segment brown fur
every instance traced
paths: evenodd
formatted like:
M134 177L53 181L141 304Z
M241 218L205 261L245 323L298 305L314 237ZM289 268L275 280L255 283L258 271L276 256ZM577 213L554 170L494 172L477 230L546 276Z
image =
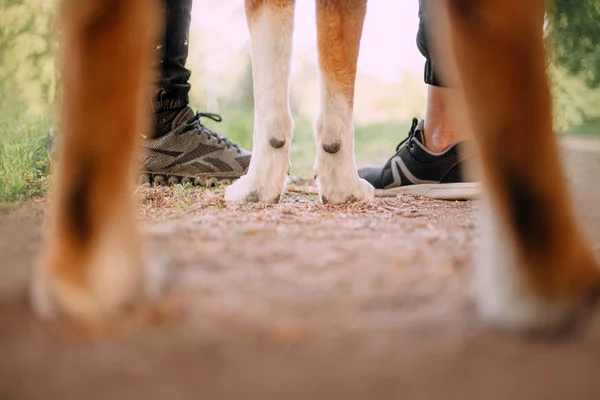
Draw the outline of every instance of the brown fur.
M332 83L337 84L348 102L352 106L354 102L354 90L359 47L366 10L367 0L316 0L318 48L319 54L319 65L323 75Z
M270 7L276 9L281 9L290 7L294 4L295 0L245 0L245 7L247 18L250 20L252 20L262 7Z
M500 220L506 225L518 250L519 265L535 291L549 299L585 297L600 281L593 257L575 221L560 168L551 122L549 93L542 36L544 0L446 0L448 20L440 20L437 36L450 42L436 47L439 55L448 49L447 75L456 74L468 108L468 116L482 156L484 174L490 194L499 206ZM52 220L42 266L52 279L50 285L67 284L88 291L90 259L106 235L118 233L132 253L139 255L135 224L135 203L133 199L133 173L137 159L137 138L144 129L141 116L149 82L153 28L157 20L152 2L141 0L64 0L63 21L66 38L63 57L64 98L61 118L64 137L60 167L57 174ZM317 0L318 45L320 66L325 77L339 87L348 102L353 103L356 65L367 0ZM246 11L250 21L262 6L288 7L294 0L246 0Z
M598 285L600 276L593 257L575 221L559 162L556 140L552 130L550 94L546 71L546 59L542 34L545 5L543 0L520 1L514 0L473 0L469 1L447 1L448 23L449 34L434 32L435 37L451 39L438 48L446 47L454 55L456 71L467 105L468 116L479 147L484 175L489 190L500 206L501 219L509 229L519 252L519 264L535 289L546 298L573 298Z
M54 203L43 266L57 279L82 290L87 290L90 259L98 247L98 242L105 236L107 223L118 213L124 217L117 222L123 237L134 252L138 252L133 181L137 160L139 135L146 130L142 115L150 80L151 56L157 18L153 3L142 0L88 0L84 1L64 1L61 16L65 42L61 61L64 92L61 119L63 140L54 196Z

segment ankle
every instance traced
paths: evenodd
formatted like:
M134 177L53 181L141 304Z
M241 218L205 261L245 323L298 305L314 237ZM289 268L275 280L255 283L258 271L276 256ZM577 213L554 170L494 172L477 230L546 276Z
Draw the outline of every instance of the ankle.
M440 153L446 150L455 143L456 134L455 134L454 130L438 128L431 129L427 127L427 121L425 124L423 131L424 145L426 149L432 152L436 153Z
M437 153L442 152L449 148L456 140L457 114L452 105L456 103L458 99L456 91L448 88L430 85L428 88L428 96L423 129L424 145L429 150Z
M441 139L443 140L434 141L430 140L423 145L430 151L434 153L440 153L445 151L454 143L451 141L447 141L449 140Z

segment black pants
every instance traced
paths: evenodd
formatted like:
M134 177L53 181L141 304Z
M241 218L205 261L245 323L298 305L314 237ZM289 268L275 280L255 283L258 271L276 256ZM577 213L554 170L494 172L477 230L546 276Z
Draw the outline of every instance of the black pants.
M189 80L191 73L185 66L188 55L189 30L191 18L192 0L163 0L165 6L166 28L165 41L156 48L162 55L158 84L153 101L153 108L155 112L177 109L188 105L190 87ZM425 83L437 86L443 86L436 75L435 64L429 54L425 29L426 23L430 20L431 10L430 4L436 0L419 0L419 16L420 20L417 38L417 45L420 51L426 59L424 78Z
M434 60L432 58L428 48L427 39L426 26L430 23L433 10L432 5L433 3L441 0L419 0L419 27L417 35L417 47L421 53L426 59L424 74L424 80L426 84L437 86L445 86L440 81L436 72Z
M189 79L192 72L185 67L188 55L189 28L191 20L192 0L163 0L164 14L166 19L165 32L165 40L156 47L156 51L161 53L161 58L156 89L153 98L153 111L157 112L178 109L188 105L190 88Z

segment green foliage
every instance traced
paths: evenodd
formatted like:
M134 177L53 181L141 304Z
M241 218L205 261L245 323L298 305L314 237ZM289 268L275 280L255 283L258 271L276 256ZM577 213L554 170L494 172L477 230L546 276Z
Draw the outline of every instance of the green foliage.
M193 186L191 183L186 183L184 184L179 184L175 185L172 202L176 209L180 212L184 212L190 210L193 206L193 196L192 192Z
M224 99L224 107L227 109L236 109L253 110L254 104L253 80L251 59L250 54L247 54L245 62L245 66L243 72L239 78L236 87L236 92L234 96L229 96L229 98Z
M48 184L46 176L48 165L48 133L53 125L54 106L56 102L59 77L56 62L58 43L54 21L57 0L0 0L0 202L17 200L44 194ZM549 72L552 86L554 116L556 129L561 132L600 135L600 0L556 0L548 19L548 30L551 39ZM391 155L396 144L406 135L409 125L392 121L423 113L423 99L415 97L421 82L412 90L412 83L384 84L376 79L365 83L363 76L363 84L368 90L363 90L357 106L378 116L368 120L382 123L357 124L355 134L355 150L358 164L383 162ZM213 129L246 148L252 147L253 118L252 69L248 57L233 93L224 93L220 88L218 94L223 115L223 123L205 122ZM310 104L317 98L316 85L296 85L291 94L292 111L295 117L294 139L291 148L294 176L312 177L315 151L312 129L314 109L306 110L300 106ZM206 87L203 57L210 57L208 53L188 63L194 72L192 96L194 105L206 110L204 94ZM189 205L186 187L178 191L178 203L183 209ZM307 82L315 77L315 66L311 64L304 68Z
M549 19L549 29L554 47L555 63L566 68L569 73L580 77L585 83L594 88L600 86L600 0L555 0Z
M550 62L549 72L552 92L555 127L558 132L572 132L580 126L586 125L591 121L600 117L600 23L600 0L554 0L547 19L547 30L550 44L549 48Z
M57 86L57 70L55 64L55 58L57 43L54 33L54 18L55 0L0 0L0 202L13 201L45 194L48 184L47 178L49 137Z
M48 126L50 125L48 121L42 118L35 120L29 117L21 118L13 114L0 113L0 203L44 195L48 186L47 174L49 167L49 159L48 155L51 144Z
M57 43L54 30L54 0L0 0L0 110L13 109L17 106L32 116L39 117L50 112L55 101L58 76L55 61Z
M575 135L598 136L600 133L600 118L596 119L587 120L585 123L571 127L566 133L570 135Z
M359 124L355 128L355 151L358 163L383 163L392 155L397 143L406 137L410 126L408 123L378 123L366 125ZM316 153L313 135L313 122L309 119L298 114L294 114L294 135L290 150L292 162L292 175L306 178L313 177L313 169ZM252 108L229 109L221 124L209 120L205 124L220 134L248 149L252 148L253 120L253 113Z
M553 108L555 128L558 132L564 132L569 131L572 127L584 124L588 121L600 117L600 88L593 89L588 87L583 79L578 76L568 73L564 67L558 66L550 66L549 71L553 100Z

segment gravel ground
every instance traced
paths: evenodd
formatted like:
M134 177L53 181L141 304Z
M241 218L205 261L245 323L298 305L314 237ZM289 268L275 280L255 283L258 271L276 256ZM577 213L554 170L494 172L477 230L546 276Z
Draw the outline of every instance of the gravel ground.
M600 319L597 315L578 335L559 341L534 341L491 331L475 316L471 292L472 251L477 248L477 202L452 202L403 197L345 206L319 205L312 182L295 181L279 205L227 206L220 190L192 190L146 187L139 190L147 256L167 266L165 295L155 305L108 327L88 329L56 322L41 322L31 316L24 302L25 284L41 238L45 204L43 200L0 211L0 400L193 399L592 399L600 399ZM600 164L599 141L569 140L565 160L579 214L600 258Z

